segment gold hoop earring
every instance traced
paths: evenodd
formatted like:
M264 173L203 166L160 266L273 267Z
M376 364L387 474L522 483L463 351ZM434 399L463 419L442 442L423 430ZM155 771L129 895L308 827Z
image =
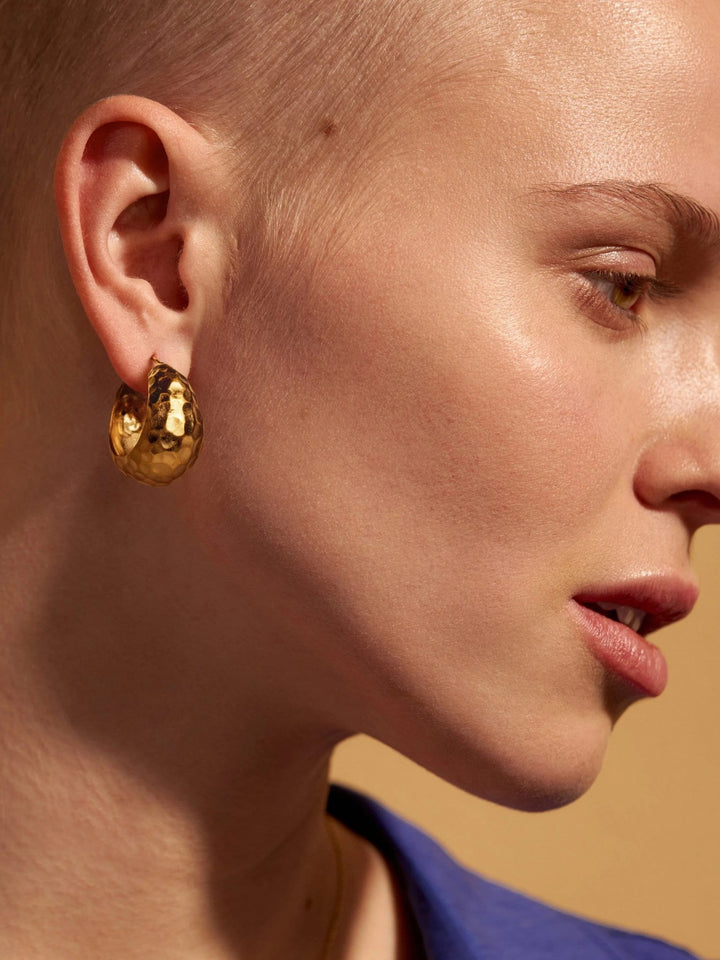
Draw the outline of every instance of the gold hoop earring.
M169 484L183 474L197 459L203 439L203 425L195 395L186 377L153 356L148 378L148 400L123 382L119 388L111 414L109 430L110 447L113 460L120 471L139 482L156 486Z

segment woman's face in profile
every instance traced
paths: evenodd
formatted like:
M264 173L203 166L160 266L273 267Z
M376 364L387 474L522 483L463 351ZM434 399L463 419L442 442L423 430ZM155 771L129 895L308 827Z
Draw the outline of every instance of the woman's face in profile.
M567 801L587 787L597 772L611 724L633 698L660 692L665 680L663 660L630 629L583 604L603 602L648 613L641 630L688 611L696 593L688 562L689 538L697 525L715 519L720 486L720 281L716 224L667 190L720 212L720 8L708 3L556 3L531 14L507 14L489 41L486 13L446 51L445 81L428 85L397 119L377 158L359 173L355 199L336 234L324 226L307 234L307 285L288 287L282 327L255 325L231 362L244 372L243 405L224 427L242 468L227 471L217 500L244 506L217 516L218 541L253 586L257 608L327 665L332 678L317 699L348 727L373 734L466 789L506 803L537 807Z

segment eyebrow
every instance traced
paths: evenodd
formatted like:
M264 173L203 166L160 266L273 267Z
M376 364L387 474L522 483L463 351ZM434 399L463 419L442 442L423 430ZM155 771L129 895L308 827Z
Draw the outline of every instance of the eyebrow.
M660 219L671 227L679 240L716 251L720 250L720 217L715 213L688 196L672 191L660 183L609 180L605 181L572 184L543 184L531 192L567 201L582 203L615 203L624 207L634 207L642 214L653 219Z

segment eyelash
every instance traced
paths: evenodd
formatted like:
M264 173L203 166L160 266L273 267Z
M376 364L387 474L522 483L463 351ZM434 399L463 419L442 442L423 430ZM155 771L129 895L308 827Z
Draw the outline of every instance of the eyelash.
M609 326L617 326L618 316L642 331L647 329L645 318L634 309L647 298L656 300L675 296L680 292L675 285L654 276L646 276L638 274L607 270L597 270L584 273L587 280L586 291L592 306L601 308L610 319ZM613 301L612 296L617 289L622 289L626 298L636 297L628 307ZM608 293L604 293L597 282L611 284L612 290Z

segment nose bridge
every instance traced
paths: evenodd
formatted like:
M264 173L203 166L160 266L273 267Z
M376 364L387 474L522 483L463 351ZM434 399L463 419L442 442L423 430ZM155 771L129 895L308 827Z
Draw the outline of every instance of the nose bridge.
M674 343L674 350L665 366L666 375L659 399L658 410L665 415L667 435L688 448L697 451L697 456L704 460L708 455L712 459L720 440L720 322L705 336L702 330L697 330L695 336L677 338Z

